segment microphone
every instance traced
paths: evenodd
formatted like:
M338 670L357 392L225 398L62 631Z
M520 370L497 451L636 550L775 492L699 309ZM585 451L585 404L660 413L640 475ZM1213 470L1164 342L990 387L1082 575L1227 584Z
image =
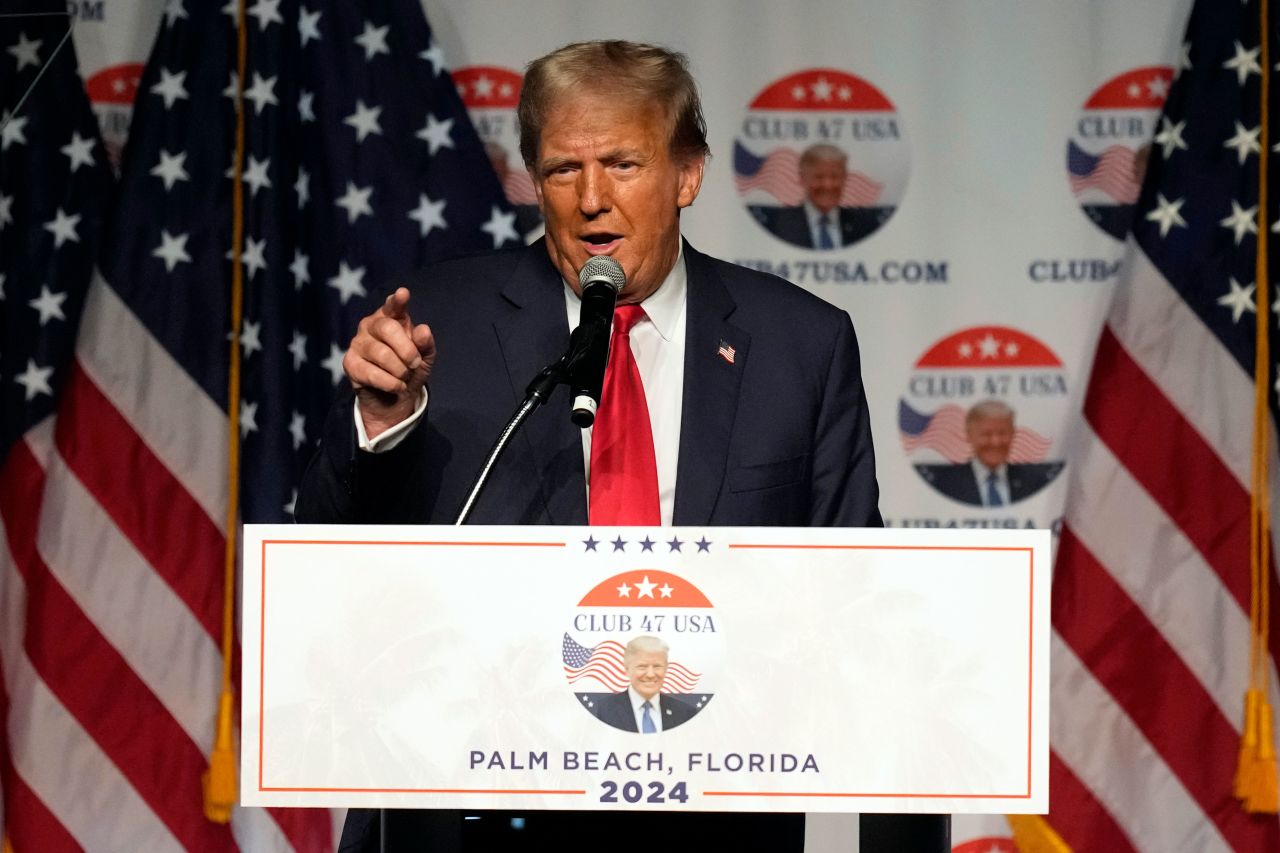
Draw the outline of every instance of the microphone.
M581 292L580 322L571 337L566 366L572 401L571 421L584 430L593 424L600 397L608 357L613 315L618 295L625 283L625 276L620 264L609 256L595 256L588 260L581 269L579 277Z

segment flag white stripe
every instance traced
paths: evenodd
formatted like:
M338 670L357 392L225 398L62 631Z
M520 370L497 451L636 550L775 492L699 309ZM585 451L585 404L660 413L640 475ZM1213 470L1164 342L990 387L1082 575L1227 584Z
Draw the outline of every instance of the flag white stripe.
M126 660L203 753L211 748L221 675L221 651L190 610L138 552L55 452L47 469L46 506L60 507L60 512L42 512L38 537L38 549L50 570L89 619ZM145 632L137 629L142 623L149 627Z
M77 358L88 376L202 508L220 531L225 533L227 484L226 466L227 418L223 411L157 341L96 271L88 296L77 346Z
M1051 675L1054 706L1051 718L1051 740L1054 750L1111 815L1138 850L1165 853L1175 850L1193 850L1199 853L1228 853L1231 849L1223 836L1128 716L1055 632L1052 639Z

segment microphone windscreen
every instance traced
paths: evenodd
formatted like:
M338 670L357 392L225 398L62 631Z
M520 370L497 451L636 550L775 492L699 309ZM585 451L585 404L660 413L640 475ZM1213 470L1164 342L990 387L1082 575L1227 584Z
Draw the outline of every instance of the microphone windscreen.
M579 274L580 288L585 289L588 283L594 281L603 281L612 285L619 292L625 284L625 275L621 266L614 258L607 256L592 256L582 267Z

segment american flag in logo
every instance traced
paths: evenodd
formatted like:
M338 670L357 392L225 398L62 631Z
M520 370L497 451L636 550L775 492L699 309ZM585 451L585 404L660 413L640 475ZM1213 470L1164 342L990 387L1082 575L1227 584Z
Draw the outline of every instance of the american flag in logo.
M106 215L105 160L68 42L54 55L68 24L66 15L7 21L0 31L0 90L7 115L0 131L0 319L0 387L5 454L0 479L0 660L3 666L0 753L5 829L16 850L333 850L331 820L325 811L233 809L229 825L209 821L202 808L202 778L213 745L222 674L231 434L239 438L239 518L257 522L289 520L298 481L341 373L342 347L389 279L442 255L517 243L513 219L416 0L260 0L245 4L246 69L235 73L240 4L169 0L142 80L117 195ZM243 320L233 325L231 248L237 104L243 113ZM33 95L18 110L15 100L53 60ZM240 354L239 384L232 391L231 348Z
M966 410L957 404L946 404L931 414L922 413L914 409L904 400L899 400L899 429L904 450L909 454L922 450L932 450L950 463L959 463L967 460L973 455L965 429ZM1007 461L1017 464L1043 462L1052 443L1048 438L1027 427L1016 426Z
M591 648L587 648L574 640L569 634L564 633L562 645L562 659L566 676L572 685L584 680L594 680L609 692L620 692L627 689L630 683L624 664L624 645L614 640L606 640ZM677 662L669 661L663 686L663 693L693 693L701 678L700 674Z
M1263 128L1261 74L1273 75L1278 56L1259 42L1275 32L1275 16L1260 27L1260 4L1203 2L1196 2L1133 222L1127 268L1102 332L1083 406L1053 584L1051 812L1045 822L1018 818L1027 834L1052 832L1076 851L1280 850L1280 824L1274 814L1251 813L1236 796L1234 779L1244 726L1246 689L1270 674L1270 702L1277 700L1274 664L1280 638L1274 611L1266 634L1251 626L1251 493L1277 492L1274 293L1261 294L1276 278L1257 279L1260 158L1266 157L1274 180L1274 126ZM1275 194L1260 229L1275 255ZM1261 563L1260 583L1279 602L1273 564ZM1275 790L1275 761L1253 765ZM1272 347L1259 356L1259 312ZM1255 401L1266 444L1254 448Z
M753 154L739 143L735 143L734 157L735 181L739 193L745 196L754 191L764 194L758 202L794 206L802 204L805 198L805 191L799 175L800 152L785 146L780 147L761 157ZM876 205L884 186L861 172L849 168L840 201L842 207L867 207Z
M1137 173L1137 157L1135 151L1123 145L1110 145L1097 156L1089 154L1071 142L1068 146L1067 164L1070 182L1074 193L1078 194L1095 187L1119 204L1132 204L1136 202L1140 188L1140 177Z

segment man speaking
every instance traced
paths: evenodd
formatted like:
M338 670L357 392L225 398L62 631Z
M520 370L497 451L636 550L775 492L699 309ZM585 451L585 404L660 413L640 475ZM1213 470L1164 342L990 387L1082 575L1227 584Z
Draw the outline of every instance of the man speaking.
M679 213L698 197L709 148L697 91L683 56L658 47L617 41L571 44L529 65L519 106L522 156L534 182L547 236L526 249L443 263L416 275L360 323L343 362L354 393L337 404L296 503L299 522L453 523L493 442L535 375L565 352L579 313L579 271L590 258L608 255L620 264L626 280L618 299L604 389L592 429L581 430L568 420L569 393L560 388L515 438L469 518L475 523L523 524L877 526L881 524L871 438L854 332L847 314L783 280L708 257L681 240ZM798 851L802 848L802 815L545 814L529 815L529 825L559 821L571 838L629 838L632 824L714 849ZM353 811L342 849L377 849L377 820Z

